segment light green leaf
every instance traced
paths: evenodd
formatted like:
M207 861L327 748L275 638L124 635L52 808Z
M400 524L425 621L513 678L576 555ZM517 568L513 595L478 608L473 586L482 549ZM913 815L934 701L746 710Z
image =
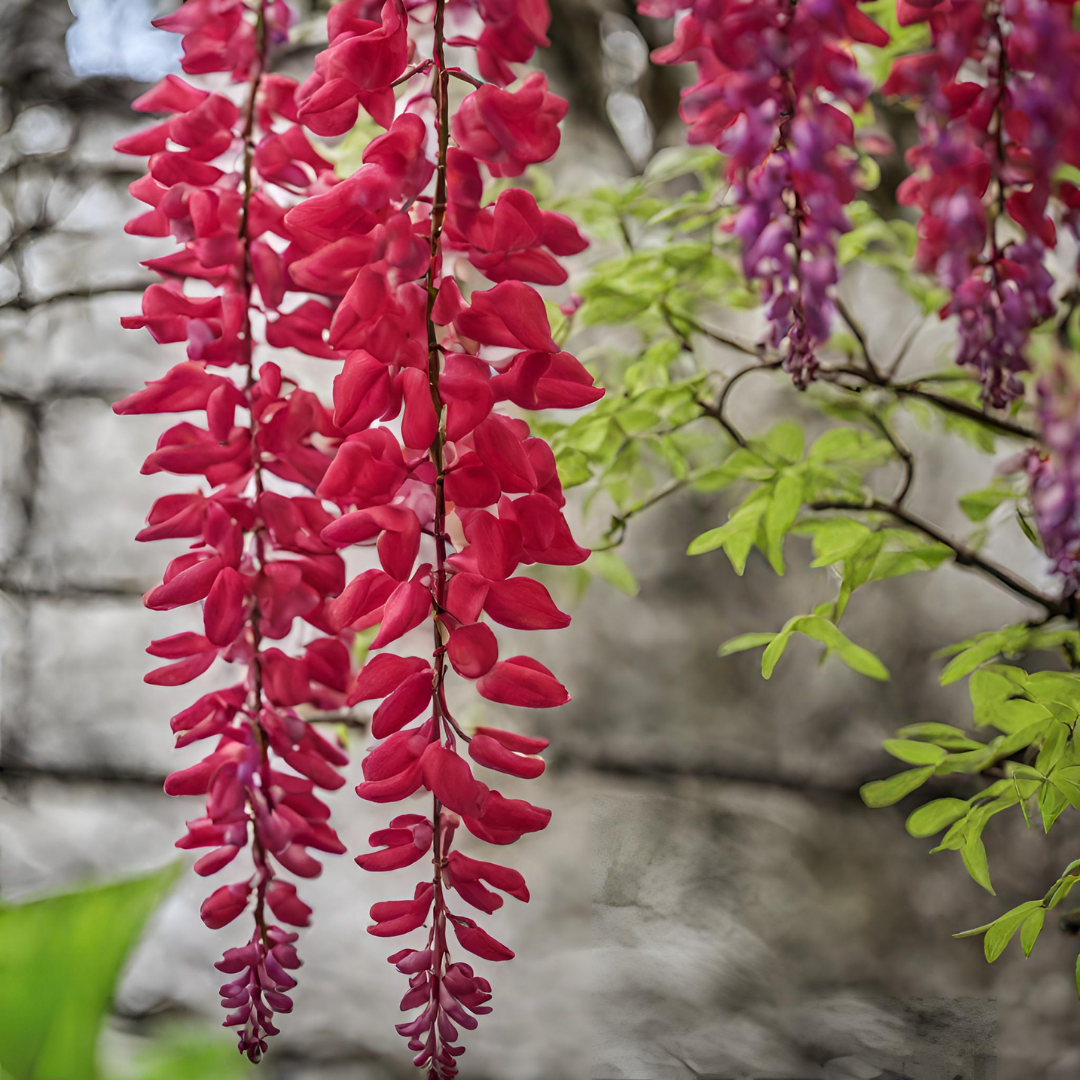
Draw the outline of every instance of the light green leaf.
M591 477L591 472L587 455L575 447L565 447L559 451L556 460L558 475L563 488L570 488L587 482Z
M937 744L950 751L979 750L984 749L984 744L971 739L960 729L952 725L934 722L923 722L905 726L897 732L900 737L910 739L919 739Z
M914 550L897 552L891 551L883 551L878 555L868 579L872 581L886 580L913 572L933 570L952 557L952 551L944 545L930 544Z
M211 1037L200 1027L177 1027L156 1035L151 1047L139 1055L137 1080L238 1080L242 1077L253 1077L257 1071L236 1049L231 1040Z
M820 465L845 464L859 464L863 466L884 463L896 454L889 444L865 429L846 427L836 427L830 429L814 441L806 457L809 462Z
M1048 833L1057 820L1068 806L1069 802L1059 789L1050 784L1044 784L1037 795L1037 803L1044 828L1044 833Z
M1001 650L1002 643L998 635L992 635L986 639L966 649L951 660L940 676L940 685L948 685L955 682L974 671L978 666L996 656Z
M367 658L370 646L379 632L379 625L377 624L357 633L352 644L353 657L357 668L362 667Z
M792 470L782 472L773 487L764 516L765 553L776 573L782 575L784 571L783 554L783 540L796 519L801 508L805 484L803 476Z
M767 645L777 637L777 633L746 633L730 639L722 644L718 650L719 656L726 656Z
M16 905L0 905L0 1065L17 1080L97 1080L96 1049L99 1028L110 1003L124 961L140 935L144 923L176 879L179 863L145 877Z
M636 596L639 591L638 583L624 560L613 551L594 551L590 557L587 565L592 573L600 577L615 588L629 596Z
M883 747L889 754L906 763L914 765L935 765L947 758L947 751L940 747L930 743L901 739L890 739L883 742Z
M729 520L726 524L709 530L697 536L687 547L687 554L693 556L708 553L720 548L740 531L739 524Z
M870 529L861 523L849 518L835 517L818 523L813 535L812 545L815 557L811 567L816 568L828 566L854 555L872 534Z
M804 615L792 618L766 649L762 659L762 674L765 679L770 678L793 633L800 633L825 645L830 652L834 652L850 667L857 672L879 680L887 680L889 676L886 668L872 653L850 641L835 624L818 615Z
M912 836L918 838L925 838L935 835L966 815L969 807L966 801L954 798L940 798L932 801L918 808L910 814L905 824L907 832Z
M993 487L971 492L962 496L959 501L959 505L967 517L974 522L983 522L1003 502L1012 497L1012 493L1007 489Z
M987 932L994 924L992 922L964 931L953 934L952 937L956 939L960 939L978 936Z
M722 159L713 147L689 147L682 146L663 148L656 153L646 166L643 179L652 183L663 183L685 175L716 168Z
M993 963L1002 953L1021 925L1035 909L1042 910L1040 901L1028 901L1009 911L993 922L984 939L984 953L988 962Z
M895 804L926 782L934 771L933 765L906 771L883 780L872 781L860 787L860 797L869 808L882 808Z
M748 448L738 448L722 464L701 474L695 481L695 486L704 491L716 491L737 479L759 481L768 480L775 475L776 469L764 462L760 456Z
M789 464L795 464L802 460L804 451L805 442L803 430L799 425L787 421L776 425L766 434L763 441L768 450Z
M691 542L687 550L689 555L696 555L723 548L737 574L741 575L745 569L745 564L767 506L767 491L762 488L751 494L733 514L725 525L702 534Z
M1020 935L1021 945L1026 956L1030 957L1034 947L1045 921L1045 909L1040 905L1027 916L1022 925Z
M786 625L785 630L801 633L827 646L829 650L835 652L845 664L860 674L882 681L888 680L889 674L882 662L868 650L850 641L835 624L819 616L797 616Z
M1073 876L1068 870L1065 876L1062 877L1054 887L1051 892L1050 898L1047 904L1047 909L1053 909L1066 898L1080 879L1078 876Z
M993 895L996 895L991 883L985 847L980 837L969 837L960 849L961 858L971 877L980 885Z

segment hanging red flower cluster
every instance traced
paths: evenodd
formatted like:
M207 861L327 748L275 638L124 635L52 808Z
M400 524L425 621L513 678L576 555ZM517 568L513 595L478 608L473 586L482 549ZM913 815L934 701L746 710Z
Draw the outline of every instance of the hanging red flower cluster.
M900 24L929 23L934 50L898 58L882 91L920 100L921 141L906 156L914 171L898 190L899 201L921 208L916 266L935 274L952 295L941 316L957 315L960 325L959 362L980 372L986 402L1001 408L1024 392L1017 373L1029 367L1024 354L1032 328L1053 314L1052 278L1045 265L1046 249L1056 246L1055 226L1047 211L1058 164L1080 165L1080 83L1077 79L1080 36L1072 27L1072 0L897 0ZM1068 207L1080 210L1080 188L1065 182L1057 188ZM971 68L984 70L986 79L971 78Z
M157 25L183 34L185 72L228 72L231 82L213 93L170 75L134 104L169 119L118 144L118 150L149 157L149 172L131 191L151 208L128 224L131 233L179 240L180 250L145 263L164 279L146 290L141 316L123 320L163 343L186 342L187 359L114 407L118 413L205 412L205 427L185 420L164 432L142 471L202 476L211 490L159 498L139 539L192 538L144 601L156 610L203 602L203 633L181 633L151 644L150 654L171 661L146 676L151 684L186 684L220 659L245 667L240 683L204 695L172 720L180 746L211 737L217 745L202 762L169 777L168 793L207 796L206 816L190 823L181 848L211 847L195 870L212 875L250 845L253 873L214 892L201 908L205 924L221 928L250 908L256 924L249 944L227 951L218 968L237 977L220 991L244 1053L258 1061L277 1012L289 1011L296 936L268 922L305 926L311 912L279 870L307 878L321 869L306 849L344 851L313 788L338 788L346 756L300 717L300 705L325 711L379 698L358 794L375 802L397 802L423 789L433 796L432 814L402 813L370 838L376 850L355 860L366 870L391 870L428 858L433 868L408 899L373 906L371 934L396 937L429 924L426 945L389 958L411 981L401 1008L422 1010L399 1029L433 1079L454 1076L459 1027L473 1028L491 993L488 982L451 954L450 930L461 949L491 961L514 955L468 917L450 910L449 892L487 914L502 906L500 891L525 901L529 893L517 870L468 857L453 844L458 828L500 846L547 826L550 812L487 787L468 762L521 779L539 776L546 741L490 727L467 735L449 711L446 684L452 670L491 702L536 709L564 704L569 694L549 669L527 656L502 657L486 618L512 629L559 629L570 622L538 580L513 574L521 564L578 565L589 555L571 537L552 451L522 420L495 410L500 402L525 410L584 407L602 396L583 366L554 341L543 300L531 285L566 281L557 259L586 247L572 221L513 188L484 206L482 176L513 176L556 152L565 105L536 73L511 92L512 69L545 40L549 15L545 0L495 3L344 0L328 15L329 45L302 86L266 70L269 52L288 32L289 11L277 0L189 0ZM253 353L260 330L266 344L343 362L330 409ZM357 173L341 182L301 129L332 137L352 129L361 108L387 131L369 143ZM430 658L381 651L426 622L434 637ZM339 548L374 544L380 565L348 581ZM354 675L349 647L357 631L379 625L371 659ZM483 81L445 63L445 47L475 47ZM264 644L291 636L301 623L319 633L297 654ZM465 298L449 267L455 251L465 278L495 283ZM451 78L478 88L451 110ZM433 44L422 61L411 26ZM458 37L445 36L448 15L461 24Z
M308 309L278 316L292 283L288 271L291 234L283 219L288 200L334 183L331 164L313 151L297 121L294 81L266 72L268 52L288 32L289 12L283 3L191 0L156 25L183 34L184 68L188 73L228 72L241 91L239 105L228 84L211 93L170 74L133 104L140 111L170 114L167 121L118 142L120 152L149 156L149 174L131 185L132 194L152 208L130 221L128 233L179 240L180 250L145 263L165 280L146 289L140 316L122 320L128 328L147 328L158 343L186 342L187 359L114 407L119 414L204 412L205 427L186 420L166 430L141 471L203 477L211 490L158 498L138 540L190 538L193 549L169 562L162 584L146 594L145 605L158 611L203 602L203 633L185 632L151 643L150 654L170 662L145 676L152 685L180 685L202 674L218 659L244 667L243 679L226 689L208 692L172 719L178 747L213 738L217 745L199 764L170 775L165 788L170 795L206 795L206 816L191 822L178 847L214 849L195 863L197 874L214 875L250 845L251 868L238 882L217 888L201 907L204 923L221 928L251 908L255 928L247 945L227 950L218 968L236 977L220 990L244 1053L258 1061L274 1028L273 1014L291 1009L296 934L272 925L306 926L311 912L281 870L307 879L322 869L308 851L345 852L314 789L341 787L345 754L300 718L295 707L340 708L351 684L350 633L331 623L329 599L345 587L344 562L319 532L334 519L314 493L342 436L319 399L286 378L275 363L254 364L255 334L265 324L268 337L306 349L308 341L293 329ZM298 619L323 632L297 656L266 644L288 637ZM316 329L309 352L326 355ZM184 281L204 283L187 295Z
M871 88L850 51L853 41L882 46L889 36L857 6L863 0L639 0L638 9L645 15L669 19L682 9L690 9L676 24L674 43L654 52L655 61L666 64L697 63L698 83L684 91L680 113L689 126L689 142L713 144L727 156L734 197L739 209L732 229L741 242L745 277L760 282L768 305L768 345L782 351L785 368L802 389L813 379L817 368L816 349L829 337L834 305L832 290L837 280L836 241L850 226L844 208L856 196L855 132L852 117L833 101L860 110Z
M503 846L547 825L550 812L493 789L476 777L469 762L520 779L541 774L544 740L490 727L466 734L449 710L446 684L453 671L491 702L530 708L554 707L570 699L550 670L527 656L501 657L487 619L521 631L560 628L570 622L538 580L513 574L521 564L580 564L589 553L572 541L552 450L521 420L495 411L503 401L523 409L582 407L602 396L581 364L554 341L543 301L531 285L566 281L556 257L581 251L586 244L568 217L540 209L529 192L511 188L485 207L482 176L513 176L556 152L565 105L535 73L512 92L510 62L526 61L543 38L549 18L546 3L415 5L344 0L329 13L329 45L298 94L300 119L321 136L347 132L362 108L387 131L368 145L356 174L289 211L285 222L310 252L289 268L301 286L341 298L329 328L328 345L347 354L334 386L334 424L346 436L316 493L346 512L320 533L334 547L375 543L380 565L355 577L330 607L333 627L380 625L369 659L352 685L346 703L381 699L371 722L378 745L364 758L360 797L379 803L399 802L424 789L433 797L431 814L399 813L369 839L375 850L356 859L363 869L387 872L427 859L434 865L407 899L374 904L370 934L387 938L429 927L424 945L395 952L389 961L410 978L401 1009L421 1011L398 1028L431 1078L455 1076L458 1032L489 1010L490 985L465 960L451 960L452 944L487 961L508 960L514 953L451 905L451 891L469 906L491 914L504 902L494 888L523 901L530 897L520 872L463 854L454 843L461 826L482 841ZM381 650L426 623L434 636L431 655L399 655ZM484 83L445 62L446 46L475 46ZM464 299L450 267L450 252L462 254L461 273L497 283ZM451 79L472 91L452 110ZM461 36L446 37L448 16L461 23ZM430 43L423 59L412 26ZM392 92L404 84L403 109Z

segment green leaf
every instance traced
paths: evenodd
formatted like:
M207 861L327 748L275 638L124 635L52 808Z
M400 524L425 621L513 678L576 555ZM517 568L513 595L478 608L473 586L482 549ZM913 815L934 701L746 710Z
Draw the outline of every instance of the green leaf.
M962 939L977 936L983 934L989 930L994 924L991 922L971 929L953 934L952 937L956 939Z
M644 171L644 180L654 183L662 183L689 174L715 169L722 159L713 147L699 147L670 147L659 150L649 162Z
M706 492L713 492L721 490L735 480L745 480L764 481L772 478L776 471L774 467L765 463L759 455L746 448L740 448L735 451L720 465L701 473L696 479L694 485L696 489Z
M590 557L588 563L589 570L620 591L629 596L636 596L639 591L638 583L624 560L613 551L594 551Z
M1073 782L1063 779L1056 773L1049 778L1049 781L1061 794L1074 809L1080 809L1080 788Z
M1027 515L1017 508L1016 520L1022 532L1029 542L1040 551L1042 551L1042 545L1041 540Z
M176 1027L156 1035L152 1045L137 1058L137 1080L237 1080L241 1077L252 1077L256 1071L235 1048L231 1041L208 1037L201 1027Z
M870 581L886 580L913 572L933 570L952 557L952 551L944 545L928 544L913 550L899 552L884 551L879 554L868 577Z
M934 771L933 765L898 773L884 780L872 781L860 787L860 795L864 803L871 808L882 808L895 804L926 782Z
M883 742L883 747L889 754L906 763L914 765L936 765L948 757L945 749L930 743L901 739L890 739Z
M806 458L812 463L821 465L842 464L846 465L857 463L864 466L884 463L894 456L895 452L887 442L863 429L846 427L829 429L813 443Z
M993 487L964 494L959 500L959 504L964 513L972 522L983 522L1003 502L1013 497L1011 491L998 487Z
M951 751L980 750L984 748L984 744L971 739L960 729L954 726L935 722L923 722L905 726L897 732L900 737L910 739L919 739L937 744Z
M95 1057L99 1028L111 1001L123 963L139 937L144 923L175 881L180 865L175 864L145 877L26 903L0 906L0 1020L4 1028L0 1041L0 1064L16 1080L93 1080L99 1077Z
M1043 706L1035 702L1022 698L1013 698L1002 703L996 709L989 711L985 721L1004 733L1010 735L1023 731L1041 722L1048 721L1051 717L1050 712Z
M693 556L708 553L724 546L730 539L738 534L740 529L737 523L730 521L723 525L709 530L697 536L687 547L687 554Z
M720 656L726 656L767 645L777 637L777 633L746 633L730 639L722 644L718 651Z
M929 802L918 808L910 814L905 824L907 832L912 836L918 838L926 838L937 834L967 814L969 805L966 801L954 798L941 798Z
M795 464L801 461L803 457L805 442L803 430L799 425L787 421L776 425L765 435L763 441L766 448L785 462L789 464Z
M745 569L745 564L767 506L767 491L762 488L751 494L733 514L725 525L702 534L689 544L687 551L689 555L697 555L723 548L737 574L741 575Z
M973 671L983 663L997 655L1001 650L1002 643L999 635L995 634L965 650L955 657L944 669L940 677L940 685L948 685L957 681Z
M1028 915L1021 926L1020 939L1025 956L1030 956L1044 924L1045 918L1045 909L1041 905Z
M1069 871L1058 881L1051 891L1050 898L1047 904L1047 910L1052 909L1068 897L1069 894L1080 879L1080 877L1074 876Z
M1051 721L1047 726L1045 740L1035 762L1035 768L1044 775L1050 776L1051 772L1062 760L1071 738L1072 732L1070 727L1058 721ZM1075 775L1080 769L1071 770L1063 768L1055 771L1051 777L1052 781L1060 779L1068 783L1076 783Z
M850 641L835 624L818 615L804 615L795 617L789 621L766 650L762 658L762 673L766 680L770 677L792 634L800 633L825 645L830 652L835 652L845 664L857 672L879 680L888 680L889 673L879 659L866 649Z
M379 625L377 624L357 633L352 644L353 657L357 668L362 667L367 658L370 646L379 632Z
M855 554L872 534L870 529L861 523L849 518L837 517L827 519L817 524L813 535L812 546L816 559L811 564L812 568L821 568L841 561Z
M1042 910L1040 901L1028 901L1011 910L998 918L987 931L984 940L984 951L987 961L992 963L1000 956L1019 928L1034 909Z
M960 851L963 862L973 880L993 895L996 895L991 883L989 872L985 847L980 837L971 837L965 841Z
M1067 706L1075 713L1080 712L1080 679L1074 673L1046 671L1031 673L1026 681L1031 694L1040 702L1047 704L1056 703Z
M795 522L802 505L805 483L803 476L793 470L789 470L782 473L775 482L764 515L763 523L765 542L765 553L776 573L782 575L784 571L783 554L783 541L788 531Z

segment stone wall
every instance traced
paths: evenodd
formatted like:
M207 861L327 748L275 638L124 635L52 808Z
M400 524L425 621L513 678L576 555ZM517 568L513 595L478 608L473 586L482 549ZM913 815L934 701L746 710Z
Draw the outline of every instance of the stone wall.
M494 973L497 1009L470 1038L465 1075L478 1080L682 1080L689 1077L912 1078L916 1080L1066 1080L1080 1075L1071 939L1050 928L1029 962L1012 948L990 969L977 943L948 937L1042 891L1074 854L1064 823L1048 841L998 817L988 841L999 897L985 895L952 859L904 836L902 810L868 812L857 799L858 784L889 769L878 744L895 727L914 720L966 721L964 689L940 690L928 649L1022 613L1011 600L959 570L940 571L928 596L925 579L872 587L852 611L852 632L887 659L895 679L880 687L795 645L770 684L761 682L754 655L718 660L717 643L744 630L770 629L829 594L825 579L795 569L780 588L759 560L738 580L721 555L685 560L685 542L724 513L714 502L685 500L634 525L626 554L643 587L634 600L595 585L576 606L574 627L538 648L572 687L574 704L535 723L554 738L554 756L539 797L556 812L551 828L511 852L533 886L534 901L500 912L492 927L520 956ZM3 679L0 685L0 894L9 899L162 865L193 806L163 796L160 779L194 752L173 753L166 719L190 694L143 685L145 642L189 626L190 613L146 613L139 602L170 552L132 541L152 498L176 482L136 471L160 427L156 418L114 419L108 403L166 368L168 353L118 326L119 314L136 309L146 242L123 235L132 163L107 149L132 123L125 106L135 88L116 81L75 79L65 65L62 34L71 18L61 0L0 0L0 561ZM413 1075L393 1026L400 979L363 929L368 905L400 888L339 859L306 891L318 914L305 939L298 1003L261 1074L280 1080L386 1080ZM217 1018L215 958L229 934L205 932L196 912L206 884L189 875L157 915L124 980L109 1048L122 1058L165 1016ZM874 277L847 282L851 302L886 340L898 302ZM358 850L385 812L355 800L349 784L333 800L345 841ZM763 385L746 390L746 427L791 401ZM958 527L931 468L915 493L918 505ZM620 167L614 149L596 163L595 136L569 135L563 154L573 169L589 145L592 169ZM931 461L965 454L956 441L931 444ZM309 374L325 383L329 370L309 361Z

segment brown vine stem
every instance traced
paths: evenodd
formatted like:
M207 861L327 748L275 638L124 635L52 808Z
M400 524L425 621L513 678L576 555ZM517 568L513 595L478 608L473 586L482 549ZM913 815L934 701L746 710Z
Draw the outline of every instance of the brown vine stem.
M890 444L900 460L903 469L903 473L900 485L892 501L893 505L901 506L909 494L914 480L915 468L915 461L914 456L908 447L882 416L873 413L870 419Z
M433 317L441 268L441 239L447 203L447 159L450 132L449 89L450 74L446 69L444 51L444 30L445 0L435 0L432 91L435 99L438 146L435 190L430 219L430 252L426 281L427 297L426 320L428 344L428 377L431 396L438 422L430 453L437 474L433 526L436 555L434 578L433 726L432 741L441 741L444 731L452 746L454 737L449 716L444 707L444 686L446 653L441 616L445 608L447 585L446 561L447 555L444 446L445 442L445 413L439 389L441 350ZM433 888L432 925L429 945L433 951L431 972L435 983L431 1000L438 1001L446 958L446 910L443 894L442 872L444 861L441 830L441 806L438 797L433 795L432 815L433 837ZM437 1052L432 1059L433 1069L440 1058Z
M1039 441L1039 435L1035 430L1008 418L994 416L962 401L944 396L924 389L922 385L926 380L921 378L901 383L894 382L886 377L874 377L867 371L858 368L840 365L819 368L818 376L824 379L835 382L834 377L840 375L858 379L866 385L879 388L902 397L914 397L925 401L944 411L972 420L1001 434L1032 441ZM856 387L843 387L854 392L861 392Z
M880 374L874 366L867 369L841 365L819 367L818 377L830 381L837 375L843 375L860 380L864 384L890 392L898 396L919 398L940 409L979 423L1001 434L1038 442L1039 436L1035 430L1012 420L985 412L962 401L934 393L923 388L927 376L904 382L895 382L888 376ZM690 323L693 330L720 344L749 356L765 359L761 347L754 347L695 321ZM759 364L756 368L772 370L781 365L776 361ZM676 334L684 344L688 344L685 336L672 327ZM671 326L671 313L665 308L665 318ZM852 390L857 388L843 387Z
M691 478L675 478L659 488L637 505L621 514L612 515L606 541L599 545L594 545L591 550L595 553L609 551L621 545L625 537L629 521L669 496L685 488L693 482Z
M950 537L930 522L897 503L872 499L862 502L847 500L827 500L809 504L808 508L815 511L841 510L884 513L908 525L951 550L958 565L976 570L1018 596L1043 607L1052 616L1071 616L1075 610L1075 599L1071 597L1056 598L1041 592L999 564L982 556Z
M841 298L837 296L835 300L836 308L842 320L848 327L859 346L864 361L874 381L881 382L882 377L873 360L865 333L862 328Z
M726 410L731 395L738 384L743 378L753 373L771 371L782 367L783 361L778 359L771 361L747 366L732 374L723 387L719 396L715 402L699 401L703 414L716 420L741 448L748 447L748 441L726 416Z
M810 504L809 509L817 511L839 510L886 513L949 548L957 564L978 571L1020 597L1041 606L1051 615L1075 616L1077 609L1076 598L1070 597L1058 598L1042 593L998 564L985 558L941 531L936 526L901 505L909 492L913 477L914 461L910 452L879 416L874 422L893 446L905 468L905 473L900 489L892 502L886 502L875 498L862 502L850 500L824 501ZM715 403L701 402L703 413L717 421L743 447L747 446L746 440L724 415L732 393L739 382L750 373L774 369L781 366L781 361L775 360L768 364L749 365L730 376ZM850 369L866 378L866 372Z

